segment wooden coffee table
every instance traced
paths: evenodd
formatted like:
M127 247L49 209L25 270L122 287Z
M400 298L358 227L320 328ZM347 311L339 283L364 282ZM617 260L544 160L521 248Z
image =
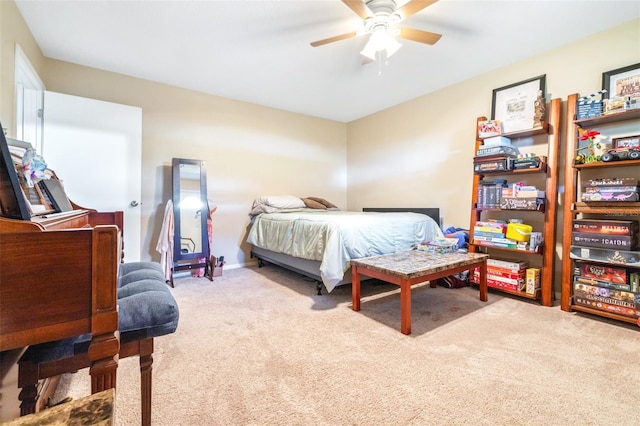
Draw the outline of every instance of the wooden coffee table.
M486 259L490 256L479 253L462 253L440 254L428 253L416 250L405 252L350 260L352 271L352 307L354 311L359 311L361 298L360 287L360 275L364 275L398 285L400 286L401 312L401 332L406 335L411 334L411 286L427 281L431 281L431 287L436 287L433 280L467 270L471 271L476 267L480 267L480 301L487 301L488 291L486 279Z

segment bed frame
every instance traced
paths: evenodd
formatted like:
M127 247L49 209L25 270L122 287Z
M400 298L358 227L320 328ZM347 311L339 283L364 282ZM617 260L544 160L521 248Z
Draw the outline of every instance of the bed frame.
M250 257L258 259L258 266L263 267L265 262L273 264L300 274L309 278L315 282L318 296L322 294L323 284L319 269L321 262L299 258L289 255L275 252L257 247L252 246ZM441 227L439 208L363 208L363 212L411 212L424 214L430 217ZM349 268L345 273L343 279L339 285L351 283L351 272Z

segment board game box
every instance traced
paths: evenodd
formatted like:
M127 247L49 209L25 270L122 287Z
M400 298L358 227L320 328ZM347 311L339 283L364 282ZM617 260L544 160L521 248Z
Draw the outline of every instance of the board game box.
M584 306L590 308L608 312L620 315L629 317L636 318L640 317L640 310L632 308L628 308L621 306L585 299L585 298L576 296L574 299L574 303L577 305Z
M589 233L572 232L572 243L576 245L610 249L632 250L637 247L637 239L636 235L629 236Z
M615 249L607 249L572 245L570 249L570 258L577 259L603 262L640 267L640 252L636 251L627 251Z
M639 178L625 177L623 178L605 178L591 179L587 181L589 186L636 186L640 185Z
M587 219L575 219L573 222L573 231L581 233L590 233L627 236L637 235L639 228L639 222L634 220L609 220Z
M596 302L605 303L609 305L613 305L636 310L640 309L640 294L626 291L607 288L578 283L574 283L574 295L575 299L580 298L589 302Z
M608 281L605 281L594 278L581 276L577 275L574 275L573 280L573 284L584 284L603 287L609 288L626 291L634 291L631 285L627 284L615 284Z
M624 192L583 192L581 195L581 201L586 202L634 202L639 200L638 192L632 191L626 191Z

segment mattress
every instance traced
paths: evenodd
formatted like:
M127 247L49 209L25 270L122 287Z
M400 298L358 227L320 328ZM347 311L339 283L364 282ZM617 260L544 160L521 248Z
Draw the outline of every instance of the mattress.
M247 242L255 247L307 260L320 262L319 270L322 281L329 292L342 281L346 271L350 268L350 260L353 259L410 250L416 247L418 243L444 236L438 225L432 218L423 214L407 212L382 213L378 212L357 212L304 209L264 213L254 216L248 235Z

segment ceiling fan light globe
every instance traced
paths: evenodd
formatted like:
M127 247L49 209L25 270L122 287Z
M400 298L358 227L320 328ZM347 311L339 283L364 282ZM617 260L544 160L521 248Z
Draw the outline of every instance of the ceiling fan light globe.
M402 47L402 44L400 43L396 40L390 37L390 41L385 47L387 58L390 57Z
M360 53L362 55L374 61L376 60L376 55L377 51L373 46L372 47L370 42L368 42Z
M387 59L396 52L402 45L385 30L376 30L371 33L370 38L365 47L361 52L362 55L374 60L376 57L376 52L385 51Z

